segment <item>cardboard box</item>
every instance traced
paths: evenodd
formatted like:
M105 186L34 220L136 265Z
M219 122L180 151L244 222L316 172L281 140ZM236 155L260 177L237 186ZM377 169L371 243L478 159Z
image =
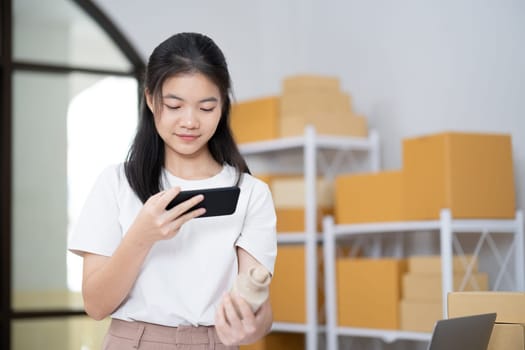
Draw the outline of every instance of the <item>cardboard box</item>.
M402 291L402 298L412 301L442 301L442 274L435 274L407 273L403 276ZM463 291L484 291L488 290L488 273L475 273L469 278L464 287ZM453 277L453 290L458 291L463 282L464 276L463 274L455 274Z
M496 323L518 323L525 324L525 293L519 292L487 292L453 292L448 294L448 317L458 317L479 314L495 312L497 313Z
M272 332L255 343L253 344L240 346L240 350L305 350L305 335L296 333Z
M403 299L400 303L401 315L400 328L403 330L421 332L432 332L435 324L439 320L443 318L443 310L441 301L421 301L407 300Z
M285 119L289 116L300 115L317 118L322 118L324 114L339 113L351 113L351 102L350 97L348 94L338 91L318 91L300 91L283 93L280 98L280 107L279 111L281 119Z
M355 115L350 112L344 112L334 113L324 112L312 114L307 113L299 114L290 114L281 118L279 124L279 133L280 137L289 137L303 135L306 126L311 125L315 127L317 134L324 135L363 137L368 137L368 125L366 117Z
M280 209L287 208L304 208L306 199L305 186L304 177L300 176L290 177L285 177L273 178L271 187L272 195L275 207ZM329 208L333 207L334 201L333 188L333 184L323 178L319 178L317 181L316 186L317 205L320 207Z
M276 208L277 222L277 232L280 233L294 233L292 232L303 233L305 230L305 208ZM320 234L322 231L322 220L324 216L329 215L333 215L333 211L332 208L317 208L317 230Z
M258 179L266 183L273 192L273 184L274 180L287 179L295 179L302 178L302 176L298 176L297 174L281 173L275 173L271 172L273 173L259 173L251 174L254 176Z
M251 174L255 177L260 180L264 182L271 188L272 181L275 176L270 174Z
M260 141L264 140L275 139L279 137L279 97L267 97L258 99L244 101L232 105L230 120L230 125L237 143L242 143Z
M278 175L262 174L257 174L256 177L269 185L274 201L276 207L277 223L277 232L282 233L305 232L305 215L304 178L295 175L283 174ZM318 207L317 212L317 228L318 232L322 232L322 220L325 215L333 215L333 210L332 206L333 199L329 197L332 192L332 185L320 178L318 185L318 189L320 200L330 204L330 207ZM275 180L276 186L273 185Z
M401 279L406 270L406 261L402 259L385 258L379 259L362 258L352 259L337 259L336 266L338 325L343 326L386 329L399 329L400 321Z
M336 92L340 91L340 82L338 78L334 76L329 76L306 74L304 75L297 75L286 77L282 82L282 93L283 95L292 93L296 92L309 91L321 91Z
M411 138L403 140L404 200L405 213L408 219L415 220L438 219L442 208L450 208L453 218L513 218L516 210L511 137L508 135L449 132L421 137Z
M372 222L382 222L399 221L403 220L402 207L402 171L383 171L378 173L356 174L340 175L336 177L334 190L335 194L335 221L339 224L346 224Z
M272 306L274 322L281 322L306 323L306 284L305 261L305 247L302 245L279 245L274 273L270 287L270 298ZM325 321L324 304L324 292L322 288L323 280L322 249L318 250L318 284L320 288L318 290L318 303L319 309L318 320L321 324Z
M513 324L495 323L489 342L487 350L521 350L525 349L525 325L521 324Z
M427 255L417 256L416 255L408 257L408 272L415 273L430 274L435 273L440 274L442 271L441 255ZM465 256L452 256L452 265L453 273L463 274L466 270L468 265L472 262L472 272L478 272L478 263L477 258L471 255L467 255Z

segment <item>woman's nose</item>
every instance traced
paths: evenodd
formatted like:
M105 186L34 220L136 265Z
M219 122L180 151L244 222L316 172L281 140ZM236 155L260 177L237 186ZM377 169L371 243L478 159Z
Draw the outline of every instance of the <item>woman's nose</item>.
M195 111L192 109L188 109L187 111L182 118L181 123L183 127L190 128L194 128L198 126L198 120Z

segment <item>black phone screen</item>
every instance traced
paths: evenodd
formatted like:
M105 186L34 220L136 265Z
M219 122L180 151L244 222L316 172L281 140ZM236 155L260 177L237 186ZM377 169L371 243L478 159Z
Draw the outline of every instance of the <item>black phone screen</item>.
M188 210L188 211L200 208L205 208L206 212L198 217L206 217L215 216L230 215L235 212L240 192L240 188L236 186L227 187L211 188L192 190L182 191L170 202L166 208L168 210L198 194L203 194L205 198L201 202Z

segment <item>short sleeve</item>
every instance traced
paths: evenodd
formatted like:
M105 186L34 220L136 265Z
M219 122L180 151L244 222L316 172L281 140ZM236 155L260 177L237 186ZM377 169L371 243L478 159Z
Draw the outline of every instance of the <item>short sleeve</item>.
M122 238L122 231L119 220L118 192L121 174L119 166L115 165L107 168L99 175L81 211L68 242L68 249L74 253L80 255L86 252L107 256L111 256L120 243Z
M256 180L250 198L242 231L236 245L247 251L273 274L277 250L276 227L276 214L271 193L267 185L261 181Z

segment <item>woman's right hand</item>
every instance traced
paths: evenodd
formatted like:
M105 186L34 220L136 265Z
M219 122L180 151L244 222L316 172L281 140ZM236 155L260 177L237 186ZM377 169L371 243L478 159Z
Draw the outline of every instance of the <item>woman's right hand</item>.
M180 188L176 187L151 196L143 206L118 247L111 257L87 253L84 254L83 287L84 304L86 312L95 319L100 320L112 313L123 301L129 293L142 267L144 261L154 243L160 240L169 239L176 235L183 224L191 219L203 214L206 210L202 208L185 212L204 199L202 195L195 196L168 210L165 209L170 201L180 192Z
M181 226L188 221L205 213L205 208L200 208L186 212L191 208L203 200L205 196L201 195L195 196L179 204L168 210L165 209L171 201L180 193L180 187L174 187L158 193L150 197L145 203L129 229L127 235L131 235L137 242L146 245L153 245L156 241L169 239L173 237L178 233Z

